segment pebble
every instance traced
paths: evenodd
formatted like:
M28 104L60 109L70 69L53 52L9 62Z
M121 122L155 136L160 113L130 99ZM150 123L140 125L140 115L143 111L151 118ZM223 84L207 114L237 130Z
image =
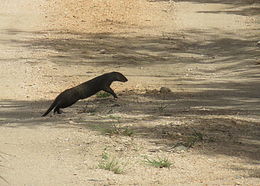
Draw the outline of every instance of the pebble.
M105 54L107 52L105 51L107 50L103 49L99 51L101 55L102 54Z
M69 124L75 124L75 122L73 121L69 121Z
M188 149L188 147L181 145L174 147L174 150L178 152L180 151L181 152L189 150Z
M165 87L161 87L160 89L160 93L164 93L162 94L167 93L171 93L172 92L170 88Z

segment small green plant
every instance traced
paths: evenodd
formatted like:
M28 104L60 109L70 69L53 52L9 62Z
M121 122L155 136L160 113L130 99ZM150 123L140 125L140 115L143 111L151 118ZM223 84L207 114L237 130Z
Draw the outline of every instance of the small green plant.
M111 119L118 120L118 122L121 117L116 115L109 115L108 117Z
M198 141L203 141L203 134L194 130L193 134L192 134L197 140Z
M94 108L92 108L85 111L86 112L87 112L91 114L93 114L97 112L98 111Z
M110 94L106 92L102 91L96 94L97 99L98 98L106 98L110 96Z
M108 153L104 152L102 154L102 160L106 160L110 158L109 157Z
M98 167L101 169L108 170L114 172L116 174L122 174L124 172L122 167L120 166L120 162L115 158L110 158L108 154L107 153L103 153L102 156L102 160L99 164Z
M123 128L121 128L117 127L115 124L113 125L109 128L105 129L104 132L105 134L110 136L114 135L118 135L129 136L129 137L133 135L134 133L134 131L133 130L128 128L129 127Z
M157 159L151 159L146 156L143 158L145 158L145 162L150 165L158 168L168 168L173 164L166 158L162 158L158 157Z
M108 136L116 135L120 134L119 128L114 124L110 127L105 129L104 131L105 135L110 135Z
M129 136L129 137L133 135L134 133L134 132L131 128L130 130L127 126L127 128L124 128L121 133L121 134L125 136Z
M160 112L164 112L165 110L168 106L169 105L165 105L161 104L158 108L159 113Z
M189 148L193 146L194 146L195 143L203 141L204 137L203 139L203 134L194 130L194 131L191 136L190 135L186 143L185 142L185 146Z

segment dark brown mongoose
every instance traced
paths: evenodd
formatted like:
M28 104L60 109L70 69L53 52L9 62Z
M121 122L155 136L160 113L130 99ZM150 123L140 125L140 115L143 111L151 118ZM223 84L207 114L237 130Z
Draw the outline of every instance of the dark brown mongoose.
M70 106L77 102L78 100L87 98L93 95L102 90L109 93L113 95L114 98L117 98L117 96L110 86L111 85L113 81L118 81L125 82L129 80L122 74L118 72L111 72L99 76L92 79L81 84L77 86L66 90L59 94L51 105L50 108L41 116L46 116L50 111L54 109L54 114L57 112L59 114L61 113L60 108L65 108Z

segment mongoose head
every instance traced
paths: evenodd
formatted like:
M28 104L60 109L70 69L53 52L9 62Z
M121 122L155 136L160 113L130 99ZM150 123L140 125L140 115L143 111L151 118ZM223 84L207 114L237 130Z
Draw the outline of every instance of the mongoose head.
M113 74L115 78L115 81L125 82L129 80L124 76L124 75L119 72L111 72L111 74Z

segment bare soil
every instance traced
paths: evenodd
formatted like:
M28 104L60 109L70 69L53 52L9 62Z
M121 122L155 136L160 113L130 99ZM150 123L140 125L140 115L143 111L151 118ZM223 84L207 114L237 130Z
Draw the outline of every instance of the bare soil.
M201 0L153 0L100 0L96 1L84 0L22 0L2 0L0 6L0 94L0 185L164 185L260 185L260 75L260 48L258 42L260 38L260 3L256 0L211 1ZM40 117L60 92L103 73L118 70L130 80L125 83L114 82L112 86L120 98L94 96L65 109L63 114ZM119 174L99 168L106 155L118 162L123 172ZM151 159L165 158L172 163L171 168L157 168L145 163L146 156Z

